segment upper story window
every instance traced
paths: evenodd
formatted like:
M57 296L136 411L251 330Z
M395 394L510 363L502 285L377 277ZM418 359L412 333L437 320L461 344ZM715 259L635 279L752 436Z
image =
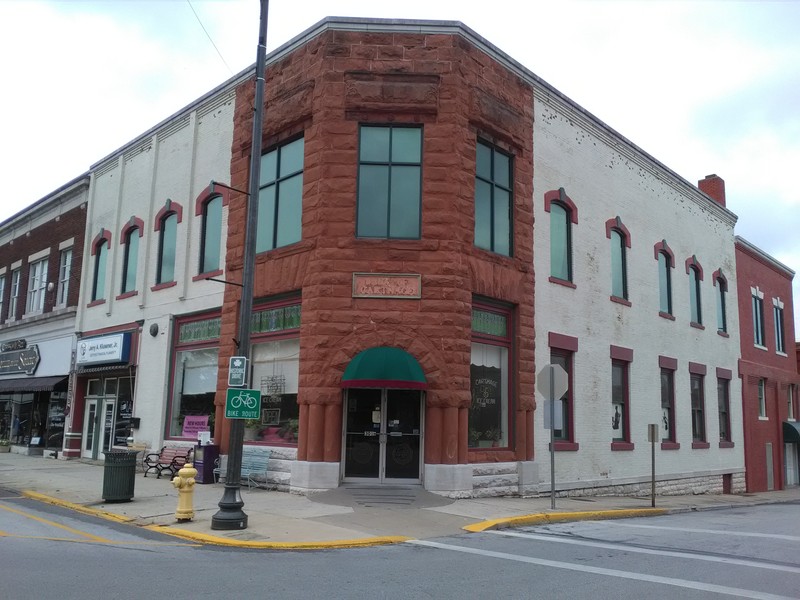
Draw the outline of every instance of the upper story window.
M4 303L5 291L5 287L6 279L5 274L0 275L0 323L3 323L4 315L3 311L5 307Z
M171 212L162 217L160 221L160 227L158 259L158 263L156 281L157 284L169 283L175 280L175 266L178 216L177 213Z
M686 271L689 277L690 309L690 315L691 323L695 325L702 325L703 321L701 298L701 282L703 278L703 272L701 267L695 256L693 256L686 260Z
M675 265L674 254L667 244L666 239L654 245L654 253L658 263L659 297L659 311L662 316L671 318L673 314L671 273Z
M626 248L630 248L630 235L627 229L622 222L619 216L606 222L606 232L607 236L611 241L611 293L612 297L628 300L627 275Z
M264 252L295 243L301 240L303 171L304 165L304 139L300 138L283 144L261 156L258 207L258 217L256 241L256 253ZM204 217L204 236L209 230L206 224L216 216ZM209 238L204 247L204 252L211 245L215 242ZM221 203L219 213L219 230L221 233ZM214 270L207 268L204 261L203 272ZM220 256L216 256L216 262L219 269ZM217 237L215 246L219 248L220 241Z
M714 284L716 288L717 327L718 332L723 333L727 333L726 295L727 293L727 282L720 269L714 275Z
M566 282L573 282L572 249L572 225L578 223L577 207L566 194L563 187L556 191L550 191L545 194L545 211L550 213L550 276L557 281Z
M759 418L767 418L766 391L766 384L765 379L762 378L758 380L757 389Z
M56 307L64 307L68 305L69 288L69 284L71 276L73 253L72 248L66 248L60 252L59 262L58 283L56 302Z
M21 269L17 268L12 271L11 276L10 300L9 307L8 320L12 320L16 319L20 289Z
M778 298L773 298L773 316L775 335L775 341L776 343L775 352L786 354L784 328L784 303Z
M215 196L204 203L202 211L202 226L199 273L207 273L220 270L221 260L222 216L223 196Z
M360 129L358 199L356 237L415 239L421 238L421 189L422 129L418 127L384 126L370 126L362 125Z
M795 393L794 394L795 387L793 384L789 384L787 390L787 420L796 420L795 414L796 414L794 401Z
M44 306L44 302L47 283L48 257L29 264L29 275L26 310L26 314L42 313Z
M478 141L476 157L474 242L476 246L507 256L512 255L512 162L511 157L491 145Z
M122 295L136 290L136 283L138 262L139 242L142 235L142 231L140 227L134 226L126 231L123 239L124 247L123 267L121 291Z
M95 256L91 298L92 302L105 299L105 284L107 265L108 253L110 242L110 236L106 237L107 233L101 230L101 234L96 239L91 253Z
M754 345L761 347L765 347L766 345L765 339L764 308L763 302L764 294L757 288L751 288L752 300L753 327L754 335Z

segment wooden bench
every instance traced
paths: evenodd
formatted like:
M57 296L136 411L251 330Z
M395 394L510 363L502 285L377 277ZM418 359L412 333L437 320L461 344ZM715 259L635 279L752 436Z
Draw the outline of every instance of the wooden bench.
M244 447L242 454L242 462L240 476L241 483L246 483L249 489L253 487L259 487L266 484L269 459L272 451L268 449L258 449L250 447ZM227 473L227 455L223 455L218 458L216 462L217 465L213 471L215 483L225 478Z
M149 471L155 471L159 479L164 471L169 471L171 479L190 459L192 447L186 446L164 446L159 452L146 454L143 459L144 475L146 477Z

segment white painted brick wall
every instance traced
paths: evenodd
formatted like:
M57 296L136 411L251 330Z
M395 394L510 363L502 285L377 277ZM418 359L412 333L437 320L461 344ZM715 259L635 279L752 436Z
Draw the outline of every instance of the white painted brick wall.
M536 370L550 362L548 331L579 337L579 349L574 362L575 438L581 448L575 452L557 452L554 460L558 487L578 491L582 482L592 481L591 490L601 482L613 489L618 481L650 474L650 446L647 442L647 424L661 421L659 354L676 358L675 397L679 450L656 450L656 469L659 477L684 481L697 472L736 473L737 479L744 466L740 380L736 377L739 346L732 215L705 199L702 194L609 136L582 115L566 111L559 102L537 98L535 103L534 162ZM544 193L562 187L578 207L579 223L573 226L573 278L576 290L550 282L549 214L544 209ZM633 451L611 451L611 344L634 349L634 358L630 368L630 410ZM605 221L619 216L631 234L632 247L626 252L630 308L610 301L610 241L606 236ZM688 361L706 364L705 392L706 436L710 449L692 449ZM658 272L653 247L664 238L675 255L672 283L674 322L659 316ZM732 437L735 448L718 448L716 366L732 370L733 376L730 387ZM688 277L684 261L695 254L703 269L702 300L704 331L690 326ZM538 393L535 417L535 455L542 484L550 490L549 431L543 428L543 398ZM717 334L713 272L721 268L728 280L727 311L729 339ZM709 480L721 485L721 476L713 475Z

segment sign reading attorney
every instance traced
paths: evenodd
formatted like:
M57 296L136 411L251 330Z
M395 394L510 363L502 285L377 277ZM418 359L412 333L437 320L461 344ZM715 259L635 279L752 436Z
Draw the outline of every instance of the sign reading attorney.
M40 361L40 357L37 345L34 344L29 347L20 350L4 351L0 353L0 375L15 374L22 374L33 375L38 367Z
M130 351L130 344L131 336L130 332L114 334L83 339L78 342L76 364L81 365L90 365L108 363L128 362Z

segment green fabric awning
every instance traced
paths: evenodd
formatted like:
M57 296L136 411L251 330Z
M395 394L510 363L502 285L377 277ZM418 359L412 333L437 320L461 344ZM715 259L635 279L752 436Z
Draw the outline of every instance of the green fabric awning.
M794 421L783 421L783 431L784 443L800 443L800 422Z
M341 384L342 388L365 387L397 388L406 389L427 389L427 384L423 370L415 358L400 348L383 346L371 348L363 351L356 355L349 363L343 375Z

